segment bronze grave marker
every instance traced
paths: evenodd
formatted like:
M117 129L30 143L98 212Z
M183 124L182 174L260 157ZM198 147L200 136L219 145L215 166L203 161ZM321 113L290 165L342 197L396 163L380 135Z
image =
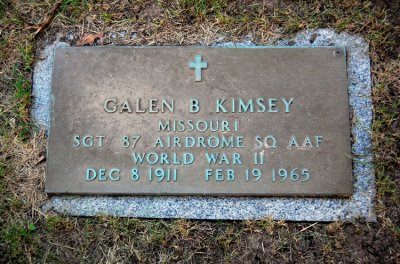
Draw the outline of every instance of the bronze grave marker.
M284 196L348 196L352 194L352 168L345 49L335 47L313 48L231 48L167 47L130 48L126 47L61 47L56 50L52 87L53 99L48 151L46 191L50 193L78 194L187 195Z

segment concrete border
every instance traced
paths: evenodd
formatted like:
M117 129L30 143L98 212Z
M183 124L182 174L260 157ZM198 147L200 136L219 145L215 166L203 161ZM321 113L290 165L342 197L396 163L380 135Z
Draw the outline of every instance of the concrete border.
M376 221L375 208L375 177L374 173L371 135L372 117L371 82L370 60L368 53L368 44L363 38L345 33L338 33L329 29L320 29L316 30L308 30L301 32L291 39L286 39L273 44L276 46L341 46L347 48L347 57L349 94L351 110L353 115L352 130L353 141L352 148L353 153L354 193L349 199L331 198L276 198L242 197L154 196L128 196L120 197L98 196L51 196L43 207L43 211L52 211L62 214L81 216L112 215L122 217L151 218L225 219L233 220L248 219L259 219L270 217L277 220L300 221L351 221L357 218L361 218L367 221ZM33 89L34 103L32 114L34 120L49 129L49 112L51 100L51 81L54 47L67 44L56 42L44 48L43 55L46 59L36 62L33 80ZM212 46L236 47L256 46L250 41L240 43L217 43Z

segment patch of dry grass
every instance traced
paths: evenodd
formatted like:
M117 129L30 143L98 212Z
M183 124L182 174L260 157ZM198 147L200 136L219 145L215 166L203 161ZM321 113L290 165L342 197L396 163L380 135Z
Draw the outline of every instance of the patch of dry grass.
M400 158L399 121L400 97L399 68L400 31L399 4L395 1L328 0L320 1L296 2L272 0L267 1L187 0L132 1L124 0L118 1L64 0L57 16L49 28L34 38L35 26L43 21L55 1L32 1L0 0L0 224L1 228L0 251L0 262L19 263L42 262L93 263L135 263L176 262L213 263L217 262L238 263L324 262L396 263L400 256L399 178ZM45 173L45 136L31 124L30 116L32 65L36 59L33 52L59 37L73 45L85 34L105 33L102 44L129 45L172 45L209 44L216 41L239 41L251 37L256 44L269 44L282 37L308 28L326 27L362 35L369 41L373 72L375 117L372 132L375 146L378 193L378 223L284 223L270 220L229 222L222 221L156 220L119 219L108 217L84 218L41 214L40 207L46 199L43 185Z

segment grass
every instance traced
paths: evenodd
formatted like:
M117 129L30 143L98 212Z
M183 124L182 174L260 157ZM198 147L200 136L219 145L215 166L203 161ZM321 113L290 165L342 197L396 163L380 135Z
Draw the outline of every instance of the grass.
M34 39L32 25L40 23L55 1L29 1L0 0L0 237L0 262L9 263L67 262L72 263L172 263L219 263L305 262L309 263L320 262L396 263L400 256L400 212L399 208L400 128L400 59L399 55L400 37L399 4L395 1L326 0L320 1L295 2L274 0L249 2L216 0L209 1L181 0L136 1L100 2L89 0L65 0L51 26ZM365 223L360 220L353 223L289 223L267 219L260 221L209 221L132 219L105 217L83 218L41 213L40 208L47 199L44 188L46 142L44 134L33 126L29 114L32 101L31 86L33 63L41 57L34 52L57 38L58 33L64 41L68 33L73 36L72 45L85 33L102 32L106 35L102 44L131 45L176 45L209 44L221 38L225 41L239 41L251 36L255 44L266 45L302 29L324 27L361 35L369 41L373 80L374 119L372 132L376 162L378 223ZM111 38L109 32L123 32L127 33Z

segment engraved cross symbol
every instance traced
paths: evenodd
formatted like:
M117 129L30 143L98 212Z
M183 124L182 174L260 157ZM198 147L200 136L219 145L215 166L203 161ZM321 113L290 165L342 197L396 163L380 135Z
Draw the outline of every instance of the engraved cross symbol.
M206 69L208 67L208 63L206 62L202 62L201 59L201 55L196 55L195 58L195 60L189 63L189 68L191 69L195 69L195 81L198 82L202 81L202 74L201 70L204 69Z

